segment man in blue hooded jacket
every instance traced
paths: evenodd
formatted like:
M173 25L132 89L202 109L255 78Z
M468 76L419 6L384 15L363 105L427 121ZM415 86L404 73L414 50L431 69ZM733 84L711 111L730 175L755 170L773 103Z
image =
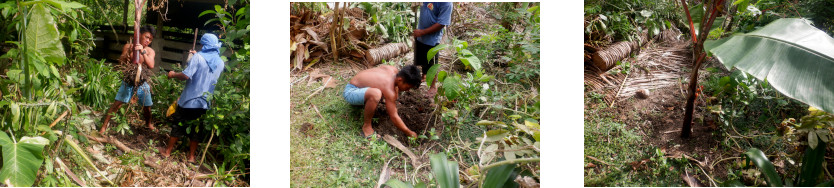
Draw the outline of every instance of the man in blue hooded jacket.
M193 129L187 134L187 128L196 124L202 127L202 123L199 119L210 107L210 102L207 96L213 93L218 79L223 71L224 67L224 61L220 58L219 49L222 44L214 34L206 33L201 37L202 50L194 55L188 63L187 67L181 72L170 71L167 75L168 78L175 78L181 80L186 80L186 84L177 102L177 107L174 113L171 117L172 127L171 135L166 148L160 152L164 157L168 157L180 137L188 135L190 141L189 145L188 162L195 162L195 152L201 135L207 130L197 130Z

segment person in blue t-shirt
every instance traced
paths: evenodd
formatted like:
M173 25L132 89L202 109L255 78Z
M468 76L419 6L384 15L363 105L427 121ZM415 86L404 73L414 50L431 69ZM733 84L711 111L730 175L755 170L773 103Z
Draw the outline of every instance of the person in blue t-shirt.
M169 71L167 77L182 80L186 80L186 85L177 102L177 107L174 113L171 117L172 127L171 135L166 148L159 152L165 157L169 157L173 148L180 137L187 135L190 140L188 158L188 162L194 162L198 141L206 130L199 131L192 128L189 134L187 128L196 124L201 127L202 123L199 119L210 107L210 102L207 97L214 92L217 81L224 69L224 61L220 58L219 49L222 44L214 34L206 33L201 37L202 50L192 57L187 66L182 72ZM191 53L195 53L192 49Z
M429 68L436 63L434 59L431 60L427 59L427 54L429 50L439 44L443 34L444 28L451 23L451 15L453 8L453 4L450 2L431 2L427 3L423 3L420 9L418 28L413 32L413 36L416 38L415 53L414 52L415 65L421 66L423 77L427 74ZM432 83L426 96L433 96L437 90L436 84Z

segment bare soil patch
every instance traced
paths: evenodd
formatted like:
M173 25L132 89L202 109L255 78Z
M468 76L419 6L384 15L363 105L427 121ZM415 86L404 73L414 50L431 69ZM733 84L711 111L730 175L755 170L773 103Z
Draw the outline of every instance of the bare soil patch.
M415 90L408 91L401 93L397 101L397 110L399 115L402 120L410 130L415 132L419 135L424 134L432 128L435 128L435 133L438 134L442 131L443 126L438 124L439 120L432 114L435 110L435 106L430 98L425 98L424 95L427 89L426 87L422 87ZM388 134L396 136L401 142L405 143L408 141L405 134L394 126L392 121L386 110L385 104L380 103L373 118L377 118L377 122L373 123L373 129L382 135Z

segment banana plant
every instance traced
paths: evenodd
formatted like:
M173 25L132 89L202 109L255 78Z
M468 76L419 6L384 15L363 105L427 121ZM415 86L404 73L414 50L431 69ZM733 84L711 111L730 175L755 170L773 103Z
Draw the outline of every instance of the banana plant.
M726 38L705 43L704 48L720 61L728 69L734 67L747 73L761 80L766 80L779 92L789 97L796 99L809 105L830 113L834 112L834 82L830 82L834 79L834 55L834 40L824 32L808 24L807 20L794 18L784 18L775 21L759 29L749 33L739 34Z

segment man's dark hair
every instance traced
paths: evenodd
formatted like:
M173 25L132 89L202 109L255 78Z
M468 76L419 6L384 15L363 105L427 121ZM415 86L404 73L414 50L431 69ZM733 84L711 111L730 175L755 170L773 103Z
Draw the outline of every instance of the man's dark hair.
M150 36L155 36L155 30L152 26L148 25L146 25L140 28L140 34L143 33L148 32L152 35Z
M422 80L422 72L417 68L418 67L413 65L409 65L404 67L399 71L397 75L398 77L402 77L405 82L413 86L413 88L419 88L420 85Z

